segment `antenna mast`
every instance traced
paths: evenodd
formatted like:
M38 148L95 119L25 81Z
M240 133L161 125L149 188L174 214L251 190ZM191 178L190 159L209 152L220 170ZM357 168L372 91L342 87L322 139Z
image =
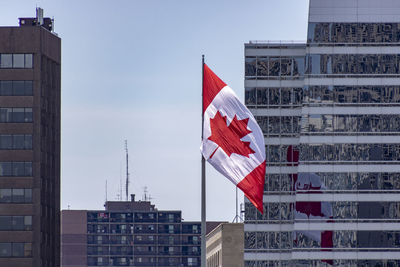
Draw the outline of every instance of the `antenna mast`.
M129 189L129 173L128 156L128 149L127 140L125 140L125 144L126 158L126 201L128 201Z
M108 191L107 193L108 189L107 181L106 179L105 186L105 200L107 203L108 199Z

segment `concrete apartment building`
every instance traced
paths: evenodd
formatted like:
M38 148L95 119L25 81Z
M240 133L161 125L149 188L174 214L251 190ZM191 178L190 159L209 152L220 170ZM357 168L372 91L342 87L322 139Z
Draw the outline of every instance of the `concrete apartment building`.
M62 249L62 267L111 266L192 266L201 266L200 258L201 252L200 240L201 232L200 222L191 222L183 221L180 210L159 210L149 201L135 201L133 194L130 201L106 201L105 210L62 210L62 225L61 245ZM210 231L221 222L207 222L207 231Z
M206 239L206 247L207 251L206 255L207 263L207 267L222 267L226 266L243 267L244 265L243 257L244 255L244 230L243 223L221 223L209 233L207 234Z
M246 267L271 266L400 266L400 39L400 2L392 0L371 1L367 0L310 0L307 41L303 43L248 42L245 46L245 102L257 119L265 135L267 159L267 173L264 197L264 214L259 213L250 203L246 203L245 220L244 258Z
M33 18L20 18L18 27L0 27L0 266L15 267L50 267L59 266L60 260L60 117L61 40L52 30L52 19L44 18L42 9L37 9L37 16Z

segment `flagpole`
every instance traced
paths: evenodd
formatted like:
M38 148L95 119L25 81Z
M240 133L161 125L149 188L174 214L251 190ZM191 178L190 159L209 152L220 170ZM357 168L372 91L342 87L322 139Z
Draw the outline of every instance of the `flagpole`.
M238 207L238 188L236 185L236 218L235 216L236 220L236 223L239 223Z
M201 267L206 267L206 192L205 165L205 159L202 154L201 157ZM203 97L204 79L204 55L202 55L202 104L201 102L202 110L202 122L201 129L202 132L201 137L203 141L204 128L203 130L204 124L204 104L203 100L204 96Z
M236 185L236 214L232 222L233 223L239 223L240 218L238 214L238 188Z

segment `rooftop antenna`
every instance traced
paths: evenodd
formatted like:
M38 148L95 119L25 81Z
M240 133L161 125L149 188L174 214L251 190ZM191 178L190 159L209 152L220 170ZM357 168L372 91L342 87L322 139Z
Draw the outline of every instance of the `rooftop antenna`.
M122 193L122 178L120 178L120 188L119 197L119 201L122 201L123 198Z
M51 20L51 30L54 34L55 29L54 31L54 22L55 24L54 15Z
M150 194L148 194L147 186L143 187L144 191L143 200L146 201L151 201L153 199Z
M106 179L105 186L105 202L109 201L108 200L108 191L107 193L108 189L107 181Z
M122 185L121 170L121 163L120 165L120 175L119 188L117 192L117 199L118 201L122 201Z
M126 201L128 201L129 189L129 172L128 155L128 149L127 140L125 140L125 144L126 158Z
M36 9L36 17L38 25L43 25L44 19L44 13L42 8L38 7Z
M147 195L148 189L147 191L147 186L146 186L142 189L144 189L144 201L147 201Z
M122 201L122 162L120 162L119 175L119 187L117 191L117 199L118 201Z

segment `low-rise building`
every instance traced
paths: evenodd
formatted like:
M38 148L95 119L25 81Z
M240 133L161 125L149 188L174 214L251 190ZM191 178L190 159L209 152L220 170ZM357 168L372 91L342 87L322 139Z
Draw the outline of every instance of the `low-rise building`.
M227 266L244 267L244 227L243 223L221 223L210 232L206 235L206 248L207 250L206 255L207 263L207 267L218 267Z
M130 201L106 201L105 210L62 210L62 267L107 266L200 266L201 244L200 246L201 222L184 222L180 210L159 210L149 201L135 201L133 194ZM210 231L220 222L211 222L207 224Z

